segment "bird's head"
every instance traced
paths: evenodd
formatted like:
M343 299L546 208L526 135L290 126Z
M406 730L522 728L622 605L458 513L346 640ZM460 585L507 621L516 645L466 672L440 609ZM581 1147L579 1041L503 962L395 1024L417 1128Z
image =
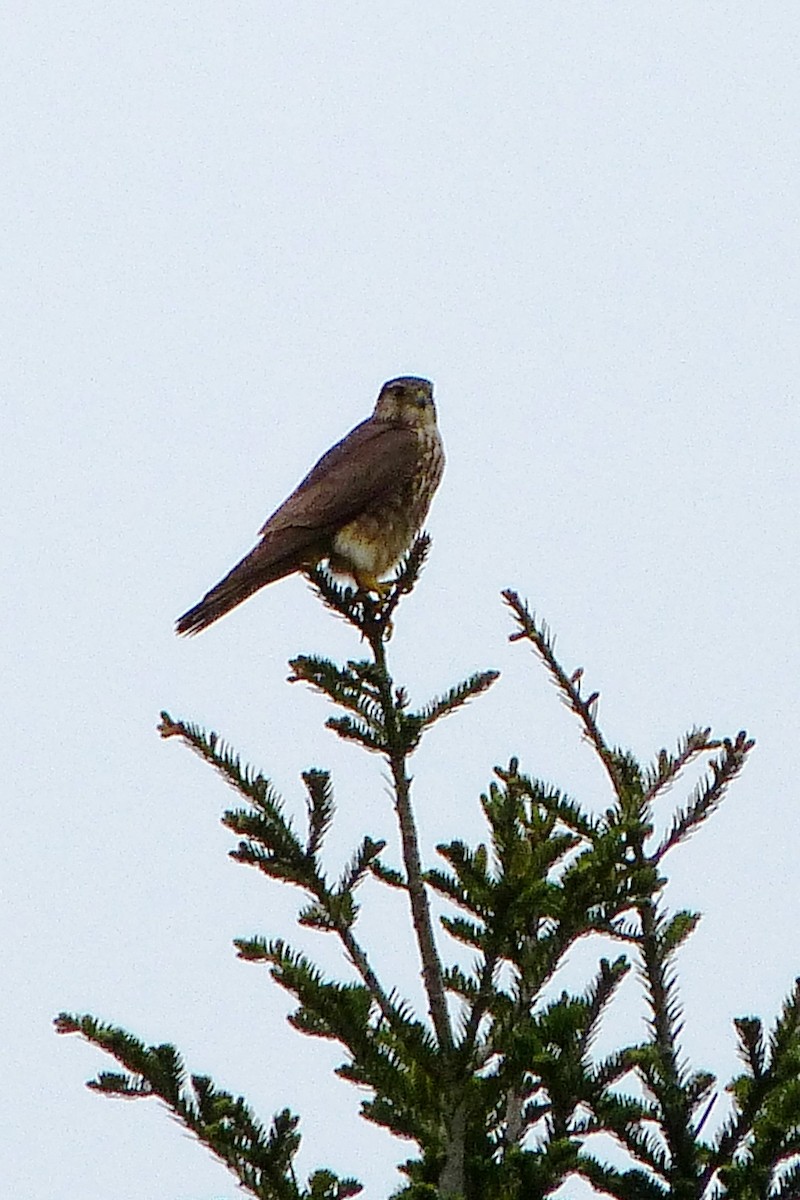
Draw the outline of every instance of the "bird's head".
M421 428L435 426L436 420L432 383L426 379L415 377L400 377L384 383L379 395L374 412L374 417L378 420Z

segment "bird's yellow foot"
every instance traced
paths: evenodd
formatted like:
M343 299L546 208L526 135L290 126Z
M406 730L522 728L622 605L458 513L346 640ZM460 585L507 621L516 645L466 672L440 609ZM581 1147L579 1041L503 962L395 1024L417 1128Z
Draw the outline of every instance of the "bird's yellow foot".
M370 573L358 572L355 577L359 590L377 594L380 601L384 600L392 589L392 585L391 581L382 581Z

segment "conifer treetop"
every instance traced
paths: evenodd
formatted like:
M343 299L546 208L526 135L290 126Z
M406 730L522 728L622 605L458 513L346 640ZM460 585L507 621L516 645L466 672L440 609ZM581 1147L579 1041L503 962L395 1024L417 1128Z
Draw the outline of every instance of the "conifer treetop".
M437 847L435 859L420 849L408 762L432 726L492 686L498 672L480 671L418 707L390 673L388 648L398 605L418 580L429 545L424 535L414 544L385 597L376 602L315 569L310 580L325 604L358 633L365 655L340 664L321 656L296 656L289 679L306 682L341 710L326 723L338 736L382 757L388 768L401 853L391 862L386 829L365 831L343 868L330 872L325 843L336 813L332 780L324 769L303 772L304 814L279 794L266 774L245 764L220 736L162 713L161 736L182 740L220 773L240 801L222 819L237 839L233 859L301 892L300 927L338 938L351 968L348 979L330 979L304 950L272 935L236 939L239 957L267 965L273 977L298 1002L290 1023L303 1033L336 1041L345 1055L337 1073L367 1091L361 1113L414 1146L397 1200L519 1200L548 1195L572 1175L584 1176L601 1194L627 1200L787 1197L798 1194L800 1150L800 993L796 987L769 1037L752 1016L736 1022L745 1071L729 1085L734 1108L721 1129L708 1133L717 1084L710 1071L690 1067L681 1048L682 1013L676 974L676 954L697 925L697 913L667 910L663 897L665 861L718 807L754 745L744 732L728 740L696 727L647 765L608 741L598 721L598 692L584 691L582 671L563 668L548 629L511 590L503 594L516 622L512 639L532 646L606 771L610 798L600 814L523 770L517 757L497 769L480 801L487 834L477 846L456 838ZM327 1200L357 1194L357 1180L322 1169L301 1185L292 1166L299 1142L298 1117L283 1109L267 1128L244 1103L202 1076L188 1075L174 1046L151 1046L92 1017L61 1014L58 1031L79 1033L117 1058L125 1072L101 1075L90 1086L112 1096L156 1096L235 1173L243 1189L266 1200ZM425 1010L417 1013L397 982L382 977L359 927L361 905L370 902L376 884L406 896L425 994ZM641 981L649 1021L643 1039L598 1056L596 1034L633 965ZM558 991L554 977L572 947L586 938L599 947L595 969L578 992ZM692 764L704 764L703 776L659 834L654 807ZM627 1165L610 1165L593 1147L598 1133L610 1134L627 1154Z

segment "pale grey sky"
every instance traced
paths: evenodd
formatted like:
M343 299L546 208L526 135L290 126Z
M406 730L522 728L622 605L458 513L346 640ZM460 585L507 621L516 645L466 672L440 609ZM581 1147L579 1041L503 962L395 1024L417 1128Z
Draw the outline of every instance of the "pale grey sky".
M798 137L800 14L795 3L382 3L11 2L1 12L2 373L5 564L1 584L6 635L0 674L6 728L2 1018L4 1191L21 1200L219 1200L236 1195L234 1180L152 1104L112 1104L85 1091L83 1081L112 1063L75 1039L56 1039L49 1021L62 1007L118 1022L149 1041L177 1041L191 1068L248 1097L265 1119L286 1103L303 1115L302 1170L324 1165L362 1177L370 1200L388 1195L406 1148L357 1118L357 1092L329 1074L339 1055L284 1025L288 1002L263 969L236 961L231 938L283 932L338 969L336 948L294 932L295 899L225 858L232 842L217 820L233 797L202 763L154 733L161 707L219 730L301 808L301 769L331 767L341 810L330 849L343 860L363 832L393 836L381 768L323 730L323 701L286 684L286 660L298 651L353 655L358 646L297 578L275 585L193 642L174 639L171 623L250 547L258 527L324 449L369 413L382 380L406 372L433 378L449 464L429 522L435 548L422 584L401 612L392 651L396 673L422 701L478 667L500 667L501 683L429 739L416 762L417 811L425 843L481 835L476 799L495 765L517 752L524 767L602 806L603 779L531 655L510 645L499 589L516 586L551 623L567 666L584 665L608 736L647 757L697 722L729 735L745 725L759 740L752 762L716 819L672 860L671 901L707 914L681 960L688 1053L726 1080L736 1067L731 1016L774 1013L800 969L797 784L799 328ZM386 907L364 917L383 968L414 996L414 964L405 947L385 944ZM617 1036L637 1036L621 1015Z

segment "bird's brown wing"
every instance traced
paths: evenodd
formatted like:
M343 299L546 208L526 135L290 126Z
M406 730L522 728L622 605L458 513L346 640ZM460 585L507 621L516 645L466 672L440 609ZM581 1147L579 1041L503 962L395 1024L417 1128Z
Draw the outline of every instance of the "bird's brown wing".
M411 430L382 423L370 418L360 424L323 456L291 495L262 527L260 543L196 604L177 621L177 632L184 634L194 634L205 628L262 587L325 557L333 534L390 489L402 484L413 472L418 456L417 439Z
M411 429L391 425L369 418L356 427L321 458L286 501L272 514L260 531L261 536L271 538L292 527L302 537L301 531L317 534L332 533L352 520L388 491L401 486L414 472L419 454L417 437Z

